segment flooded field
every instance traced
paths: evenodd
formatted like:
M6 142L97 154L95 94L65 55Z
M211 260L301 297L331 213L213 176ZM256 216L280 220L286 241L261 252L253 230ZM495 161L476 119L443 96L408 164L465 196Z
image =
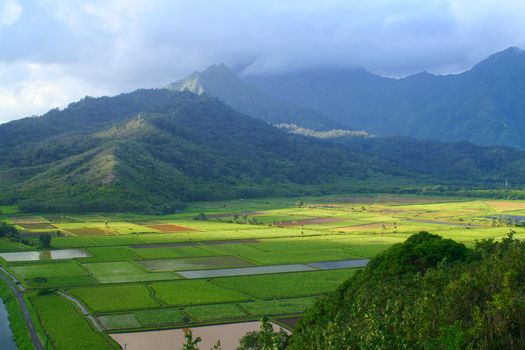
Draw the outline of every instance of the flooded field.
M275 273L310 271L315 269L311 267L301 264L292 264L290 265L262 266L254 267L209 270L187 271L181 271L177 272L184 277L190 279L204 278L238 276L253 275Z
M4 253L0 253L0 257L7 261L29 261L52 260L70 259L88 257L92 256L82 249L64 249L62 250L50 250L42 251L20 252Z
M341 261L323 262L313 263L307 264L310 266L325 270L336 269L346 268L350 268L365 267L368 263L369 259L363 259L359 260L345 260Z
M127 333L111 334L111 337L127 350L145 350L149 349L164 350L182 350L184 341L184 334L189 330L193 331L194 338L201 337L202 341L198 346L202 349L211 349L219 339L223 350L236 350L239 344L239 341L247 332L260 330L260 322L245 322L241 323L207 326L181 329ZM280 326L274 325L274 329L278 330Z

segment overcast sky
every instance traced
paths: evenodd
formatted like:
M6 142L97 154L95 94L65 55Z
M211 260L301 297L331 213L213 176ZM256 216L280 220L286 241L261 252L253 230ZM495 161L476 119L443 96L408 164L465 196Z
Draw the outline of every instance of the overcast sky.
M86 95L96 96L128 91L141 87L158 87L216 62L223 62L230 66L243 68L244 74L292 70L313 66L362 67L382 75L401 76L424 70L439 74L464 71L490 54L510 46L525 47L525 0L239 0L0 0L0 123L34 114L41 114L52 108L61 107Z

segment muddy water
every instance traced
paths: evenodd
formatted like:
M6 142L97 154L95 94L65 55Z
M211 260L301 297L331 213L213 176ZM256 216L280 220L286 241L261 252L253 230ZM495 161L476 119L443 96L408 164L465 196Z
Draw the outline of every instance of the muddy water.
M64 249L62 250L56 250L38 251L24 252L2 253L1 252L0 256L7 261L29 261L48 260L69 259L87 257L91 256L87 252L81 249Z
M8 314L4 304L0 301L0 348L3 350L17 350L17 347L13 339L13 335L9 323L8 318Z
M111 334L111 337L127 350L148 350L152 349L161 350L181 350L184 343L184 339L185 329L174 329L172 330L166 330L142 332ZM218 339L221 342L222 350L236 350L239 344L239 341L247 332L260 330L260 322L245 322L241 323L207 326L190 328L193 333L194 337L202 337L202 342L198 344L200 349L211 349L216 343ZM275 330L280 328L274 325Z

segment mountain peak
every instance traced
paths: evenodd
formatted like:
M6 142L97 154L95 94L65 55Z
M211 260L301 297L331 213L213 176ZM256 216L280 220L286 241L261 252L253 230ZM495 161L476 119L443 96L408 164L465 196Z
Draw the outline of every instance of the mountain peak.
M495 53L479 63L472 68L471 72L484 74L484 75L488 74L492 76L509 77L522 76L525 72L525 51L517 47L510 47L502 51Z
M231 79L232 78L238 79L234 72L229 69L224 63L219 63L221 64L214 64L210 66L202 72L197 73L193 73L202 76L218 78L224 78L226 77Z
M522 49L518 47L512 46L500 52L495 54L496 55L500 54L513 55L519 54L520 55L525 53L525 50Z

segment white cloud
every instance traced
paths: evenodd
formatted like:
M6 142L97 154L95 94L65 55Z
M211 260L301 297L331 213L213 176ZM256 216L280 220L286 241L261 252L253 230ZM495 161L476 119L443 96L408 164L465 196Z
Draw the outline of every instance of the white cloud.
M0 24L6 25L10 25L16 22L20 17L23 11L22 6L15 0L0 0Z
M455 72L467 69L490 54L510 46L525 47L525 0L368 0L116 0L33 0L24 2L24 16L16 0L0 0L0 113L4 119L39 113L87 94L116 93L142 87L156 87L217 62L244 69L246 73L293 70L313 66L361 67L386 75L398 76L425 70L437 73ZM5 4L20 9L7 16L4 10ZM29 67L37 64L36 73ZM8 17L9 26L2 26Z
M0 123L19 118L37 114L42 114L53 108L62 108L71 102L80 99L87 94L94 96L106 94L104 90L96 87L71 75L59 65L45 65L29 62L7 64L0 64L0 74L3 83L0 87Z

